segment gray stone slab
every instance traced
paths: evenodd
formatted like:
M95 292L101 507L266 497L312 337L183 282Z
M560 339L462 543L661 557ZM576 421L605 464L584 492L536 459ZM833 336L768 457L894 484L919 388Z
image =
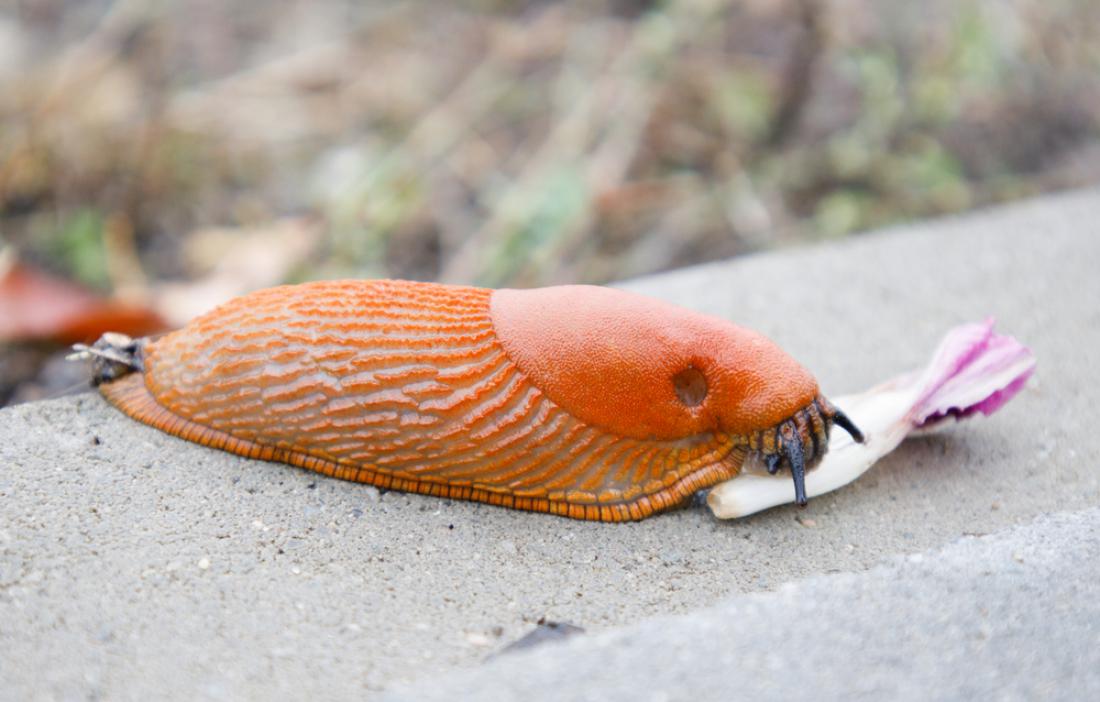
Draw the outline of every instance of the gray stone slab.
M1100 445L1094 396L1100 332L1100 234L1100 191L1086 191L823 245L722 262L633 282L629 287L735 320L769 334L815 372L829 394L852 392L923 361L941 333L953 324L996 314L1001 328L1033 346L1040 361L1034 384L999 414L906 443L856 484L799 509L783 507L734 523L718 523L703 511L680 512L629 525L599 525L425 497L386 493L195 446L134 423L92 395L0 410L0 686L0 697L141 699L155 692L168 699L323 696L344 699L471 665L530 630L541 616L571 622L595 632L657 616L688 612L742 593L774 590L786 582L826 573L859 572L897 554L913 553L1030 521L1044 513L1100 505Z
M969 538L937 552L913 555L864 573L823 576L783 586L774 592L745 595L688 615L656 618L628 628L573 639L538 650L504 656L476 670L391 691L384 700L520 700L527 701L710 700L1100 700L1100 584L1095 566L1100 556L1100 508L1041 518L1038 523L989 537Z

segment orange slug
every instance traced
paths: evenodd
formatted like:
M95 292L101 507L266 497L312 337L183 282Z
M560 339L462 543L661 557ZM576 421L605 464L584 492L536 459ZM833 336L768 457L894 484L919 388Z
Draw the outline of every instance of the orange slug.
M790 469L798 503L805 504L804 471L823 455L834 422L859 439L859 430L823 397L813 376L763 335L725 321L626 291L592 286L566 286L527 290L503 290L386 280L321 282L272 288L240 297L160 338L134 340L109 334L88 351L96 357L95 379L105 397L129 416L184 439L252 458L283 462L335 477L394 489L601 521L635 520L687 503L696 492L737 475L748 457L758 455L771 472Z

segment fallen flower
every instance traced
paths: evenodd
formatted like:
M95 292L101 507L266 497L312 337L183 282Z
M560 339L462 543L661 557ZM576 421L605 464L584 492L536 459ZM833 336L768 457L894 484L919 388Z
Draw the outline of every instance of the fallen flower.
M94 340L109 330L117 330L133 336L140 336L164 330L166 324L156 311L144 305L102 296L76 284L46 273L18 261L10 248L0 252L0 343L27 342L55 342L65 344Z
M862 429L866 439L862 444L856 443L844 432L833 432L829 450L819 465L806 475L806 493L812 497L840 488L866 472L875 462L898 446L909 434L936 426L949 417L962 420L978 412L988 416L1000 408L1023 388L1036 366L1032 352L1010 336L995 334L991 317L984 322L955 327L943 338L926 367L891 379L860 394L834 398L833 402ZM707 498L707 504L718 518L727 519L740 517L795 500L788 477L768 475L764 467L747 464L740 475L713 488Z

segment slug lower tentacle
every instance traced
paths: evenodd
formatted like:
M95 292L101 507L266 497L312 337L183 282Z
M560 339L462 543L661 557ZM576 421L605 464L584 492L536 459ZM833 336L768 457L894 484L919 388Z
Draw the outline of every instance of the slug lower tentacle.
M397 281L331 281L263 290L232 301L179 330L153 340L106 339L82 351L96 359L96 381L107 399L133 417L182 438L249 457L284 462L340 478L402 490L602 521L634 520L687 503L694 493L739 474L749 456L760 455L771 472L789 467L799 502L805 504L804 473L822 456L834 421L857 436L859 431L822 396L812 376L767 338L731 323L623 291L589 286L567 286L529 290L497 290Z

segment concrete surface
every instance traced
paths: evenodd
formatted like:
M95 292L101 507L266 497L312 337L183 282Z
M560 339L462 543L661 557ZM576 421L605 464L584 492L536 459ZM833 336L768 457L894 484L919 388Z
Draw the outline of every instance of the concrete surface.
M996 315L1001 329L1033 346L1040 364L1032 386L998 414L907 443L849 488L812 501L808 509L780 508L738 522L719 523L700 510L665 515L632 525L601 525L376 490L194 446L129 421L93 395L0 410L0 699L115 699L368 698L384 688L397 695L405 684L470 685L471 677L448 677L458 667L476 667L492 652L529 631L540 617L571 622L595 632L722 603L717 612L768 611L788 593L724 600L747 593L775 591L789 581L831 573L859 573L894 556L933 550L967 535L995 533L1052 512L1079 511L1100 504L1100 443L1094 397L1100 333L1100 190L1052 197L970 216L890 230L833 244L723 262L633 282L629 287L738 321L767 333L813 370L830 395L855 391L923 361L943 331L955 323ZM1008 653L984 652L1007 665L1061 653L1070 673L1099 647L1082 633L1100 631L1095 609L1081 609L1080 627L1034 628L1035 637L1005 636ZM802 586L852 612L855 635L880 644L891 630L873 630L887 595L860 604L821 594L857 581L878 594L881 574L815 580ZM700 631L698 656L685 632L674 655L651 661L689 671L716 664ZM649 693L642 676L616 677L614 645L602 648L608 674L590 684ZM1047 542L1054 554L1092 548L1091 562L1049 565L1061 575L1096 572L1095 542ZM1020 598L1006 599L1006 570L985 597L998 614L1022 606ZM829 684L818 666L795 666L789 677L811 691ZM922 584L945 606L964 590L930 573ZM946 657L965 656L970 640L929 637ZM660 635L663 625L654 624L600 641L634 641ZM937 678L935 660L922 658L929 690L958 691ZM555 664L554 647L523 654ZM867 680L882 682L885 666L868 667ZM1070 516L1056 534L1077 533ZM826 644L816 635L806 639L806 649ZM807 660L825 661L828 651L813 651ZM1055 698L1082 689L1067 683ZM752 669L773 659L749 658Z
M574 639L535 651L504 656L468 673L391 691L384 700L596 700L718 700L741 699L814 700L1100 700L1100 583L1094 566L1100 553L1100 508L1087 511L1042 518L1034 525L983 538L969 538L937 552L913 555L865 573L824 576L782 586L778 591L741 596L692 614L652 619L632 627Z

